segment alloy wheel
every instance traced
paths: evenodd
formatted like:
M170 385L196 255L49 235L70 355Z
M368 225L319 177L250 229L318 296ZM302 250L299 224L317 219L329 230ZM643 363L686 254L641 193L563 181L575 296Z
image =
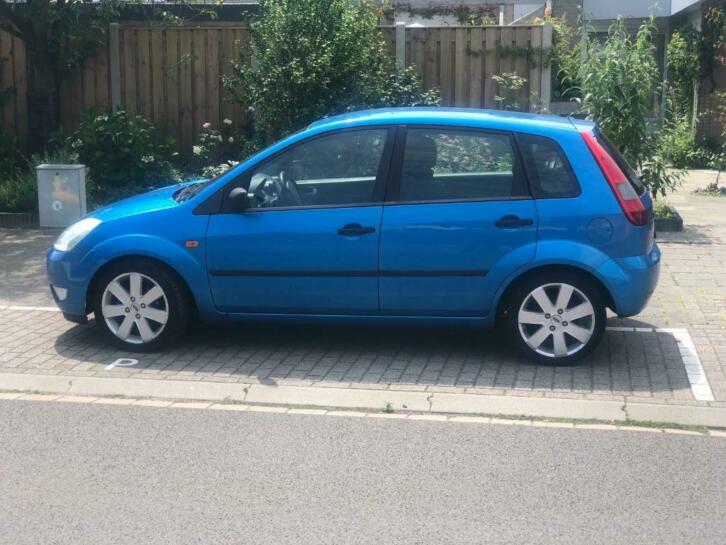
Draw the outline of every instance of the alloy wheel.
M583 349L592 339L595 329L595 310L592 303L582 291L567 283L549 283L536 288L525 297L519 309L517 318L519 332L526 344L537 353L552 358L560 358L572 355Z
M101 301L101 312L106 324L112 333L122 341L133 344L143 344L148 343L157 338L164 329L169 319L169 306L166 295L160 285L150 277L137 272L127 272L116 277L108 283L103 293Z

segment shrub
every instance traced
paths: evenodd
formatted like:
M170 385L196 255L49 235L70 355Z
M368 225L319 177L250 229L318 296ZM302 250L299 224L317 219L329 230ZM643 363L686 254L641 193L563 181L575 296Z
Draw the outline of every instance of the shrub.
M679 217L677 213L669 204L662 200L655 202L653 206L653 213L656 219L675 219Z
M595 37L588 38L585 44L587 56L580 69L580 76L583 93L582 104L589 118L596 120L603 131L632 163L639 165L644 157L648 139L646 120L653 113L654 97L658 87L658 70L653 39L656 30L652 19L642 24L633 40L627 31L622 19L618 19L610 28L603 43Z
M0 179L11 176L23 163L23 158L18 149L16 140L13 134L7 131L0 129Z
M675 30L667 47L668 69L670 87L668 89L672 113L677 117L684 116L690 118L693 113L693 100L694 84L699 73L699 38L697 32L689 26Z
M650 191L655 198L664 197L670 192L674 190L681 184L683 176L681 171L672 169L655 148L651 148L651 150L639 164L641 180Z
M503 110L520 110L521 107L516 97L516 92L523 88L527 82L527 79L513 72L509 73L506 72L499 75L494 75L490 77L508 96L495 95L494 100Z
M143 189L160 184L173 182L176 174L169 161L172 156L173 140L162 137L156 126L140 116L135 116L120 110L115 113L97 114L93 112L84 113L79 128L68 141L70 149L78 155L78 160L89 168L88 190L99 203L120 194L127 194L129 188Z
M256 63L254 69L244 56L236 63L232 74L225 78L225 85L236 101L253 107L256 128L265 138L273 139L300 128L321 117L362 107L437 104L436 95L418 93L418 80L411 71L397 75L377 26L379 10L367 1L353 2L349 0L262 0L260 4L261 14L251 25L251 46Z
M32 170L18 170L7 176L3 176L0 180L0 212L29 212L37 209L37 186L35 174Z
M260 147L259 143L234 130L232 120L224 119L220 128L216 129L209 123L204 123L201 130L196 143L192 149L193 154L186 167L189 177L212 177L224 172L236 164L243 158L250 155Z
M37 181L35 167L41 164L67 164L77 162L77 158L65 150L58 150L57 152L34 155L13 171L13 173L7 176L0 177L0 212L28 212L37 210Z
M581 60L581 51L576 38L576 30L568 24L564 16L560 17L547 16L544 21L552 25L551 72L553 84L552 89L553 98L557 100L569 100L580 97L580 91L579 68Z
M671 171L658 149L657 142L647 129L648 120L654 112L654 101L659 85L659 75L655 52L654 38L656 29L653 17L641 25L635 37L631 37L626 29L622 19L618 19L609 29L607 37L602 42L596 37L589 37L583 45L588 56L581 65L579 73L582 89L582 105L589 119L595 120L603 131L625 156L631 165L642 173L643 182L657 196L664 196L677 187L681 179L679 172Z
M414 68L408 67L400 70L385 70L376 78L369 82L368 87L362 88L356 100L348 106L348 110L364 108L376 108L406 106L412 107L421 106L438 106L440 102L440 94L437 88L426 91L421 91L421 82Z
M691 123L687 117L682 117L672 122L666 124L659 136L658 145L658 152L670 165L676 168L719 168L720 158L718 151L710 149L706 146L697 143L691 127Z

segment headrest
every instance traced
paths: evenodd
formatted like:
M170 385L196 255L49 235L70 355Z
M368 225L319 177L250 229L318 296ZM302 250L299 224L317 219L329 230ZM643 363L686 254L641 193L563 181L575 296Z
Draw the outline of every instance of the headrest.
M407 135L406 152L406 163L409 168L416 169L431 169L437 164L437 147L434 141L429 137L413 131Z

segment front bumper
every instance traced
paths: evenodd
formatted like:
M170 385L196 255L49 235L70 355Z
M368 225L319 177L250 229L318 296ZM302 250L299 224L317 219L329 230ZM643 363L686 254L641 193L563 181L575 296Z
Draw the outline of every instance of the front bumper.
M95 273L103 263L103 259L98 254L92 250L84 252L77 248L69 252L61 252L51 248L47 254L46 260L47 276L50 286L51 292L56 303L67 319L80 323L84 322L89 309L86 299L89 284Z
M611 294L617 315L622 318L638 314L645 308L657 285L660 273L661 253L658 246L654 243L650 253L646 255L612 259L603 264L598 270Z

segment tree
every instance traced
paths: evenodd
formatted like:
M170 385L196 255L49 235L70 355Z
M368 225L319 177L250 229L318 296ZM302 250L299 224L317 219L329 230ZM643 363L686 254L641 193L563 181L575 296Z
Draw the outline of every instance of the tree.
M653 18L643 23L634 37L629 34L622 19L618 19L609 29L607 37L602 42L595 37L588 38L584 44L587 57L581 65L579 76L582 92L582 105L589 118L594 120L625 156L633 167L641 171L643 181L655 195L664 196L680 183L680 174L667 170L667 166L657 151L657 140L648 130L648 119L653 115L656 95L660 87L658 66L655 54L654 38L656 29Z
M62 80L100 45L109 21L117 14L118 0L98 0L92 3L85 0L26 0L25 4L0 0L0 29L20 38L26 46L28 62L28 121L31 148L38 150L44 146L53 130L57 129L60 119L59 100L60 88Z
M379 10L367 1L335 0L261 0L261 16L252 24L251 43L255 67L244 56L236 63L234 73L225 79L225 85L237 102L253 107L258 135L273 139L302 127L320 117L358 108L401 105L433 105L438 103L438 93L420 93L418 79L412 70L396 71L378 29Z

